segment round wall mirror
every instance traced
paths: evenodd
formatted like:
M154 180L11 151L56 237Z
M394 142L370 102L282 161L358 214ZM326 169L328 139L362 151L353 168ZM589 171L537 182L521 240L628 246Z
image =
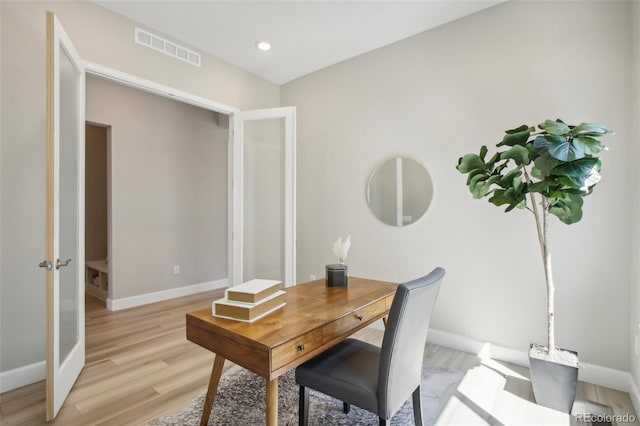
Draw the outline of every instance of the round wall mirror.
M409 225L417 221L427 211L433 196L433 184L429 174L424 166L412 159L401 157L395 157L385 161L375 169L370 176L366 190L366 198L370 209L379 220L388 225L401 227Z

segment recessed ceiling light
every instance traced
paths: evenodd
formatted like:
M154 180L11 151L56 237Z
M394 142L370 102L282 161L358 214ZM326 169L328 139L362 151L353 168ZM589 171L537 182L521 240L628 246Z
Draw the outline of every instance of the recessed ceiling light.
M258 48L259 49L263 51L267 51L271 49L271 43L267 41L259 41L255 43Z

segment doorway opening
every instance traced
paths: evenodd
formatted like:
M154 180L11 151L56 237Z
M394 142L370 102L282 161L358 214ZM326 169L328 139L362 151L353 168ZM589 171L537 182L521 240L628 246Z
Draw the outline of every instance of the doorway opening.
M100 77L88 75L86 81L86 233L86 292L106 302L107 310L118 310L227 285L228 245L228 178L229 116Z
M111 285L109 269L110 227L110 143L111 129L108 125L86 122L85 127L85 265L85 291L106 303Z

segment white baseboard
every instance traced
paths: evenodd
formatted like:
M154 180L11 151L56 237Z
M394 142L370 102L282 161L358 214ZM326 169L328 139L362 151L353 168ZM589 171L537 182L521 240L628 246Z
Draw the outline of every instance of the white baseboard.
M0 393L2 393L46 379L46 361L41 361L36 363L3 372L0 372Z
M607 387L621 391L628 392L631 396L632 390L630 384L632 381L630 373L622 370L619 370L593 364L585 363L580 362L579 376L578 377L581 381Z
M148 304L199 293L213 290L223 288L228 286L228 279L225 278L220 280L191 285L177 288L118 299L107 299L107 309L111 311L116 311Z
M483 357L487 357L521 366L528 367L528 352L504 347L487 342L483 342L463 336L430 328L427 338L427 342L470 353ZM637 411L638 390L629 372L587 363L580 363L579 380L590 383L611 388L629 393L632 399L635 397L634 405Z
M636 414L640 414L640 389L630 373L629 378L629 384L630 390L629 392L631 400L635 410Z
M427 341L434 344L477 355L481 357L486 357L511 363L516 365L528 367L528 357L527 352L500 346L487 342L480 341L467 337L435 329L430 329L427 336Z

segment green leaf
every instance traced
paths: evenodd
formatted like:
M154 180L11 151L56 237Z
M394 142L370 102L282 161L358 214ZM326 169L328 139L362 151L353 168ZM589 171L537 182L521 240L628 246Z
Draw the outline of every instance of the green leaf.
M484 161L476 154L468 154L458 159L458 164L456 168L462 173L467 173L473 170L478 169L484 169L485 165Z
M561 162L551 156L548 152L543 152L534 162L534 170L537 169L541 171L544 175L548 175L557 165L561 164Z
M484 162L486 155L488 151L487 147L484 144L481 148L479 156L483 162Z
M535 183L527 185L527 191L533 193L546 193L549 191L550 187L554 185L554 182L545 180L540 182Z
M548 195L546 197L552 205L558 201L561 200L565 200L570 195L569 192L568 193L566 189L559 189L551 191L550 191Z
M529 157L532 161L536 159L541 153L541 151L539 151L535 148L533 143L527 143L525 146L529 152Z
M482 169L475 169L468 173L466 184L469 185L474 177L479 175L482 176L488 176L489 174L486 170Z
M572 134L575 135L601 136L607 134L614 133L605 126L601 124L593 123L582 123L572 129Z
M511 204L514 200L513 191L510 187L509 189L497 189L492 196L488 201L497 206L500 206L506 204Z
M482 180L487 180L489 177L488 173L479 170L475 170L470 173L469 174L467 185L473 185Z
M534 130L533 128L525 124L522 125L516 128L504 131L506 132L504 133L511 134L520 133L525 131L529 131L530 132Z
M548 150L553 157L561 161L573 161L584 157L585 155L584 149L582 144L575 144L570 141L569 138L561 137L560 138L556 137L551 138L548 136L545 137L549 143Z
M533 143L533 147L539 152L541 152L547 149L548 148L549 142L546 138L545 136L539 136L534 139ZM550 137L550 135L547 136Z
M509 164L508 161L504 161L496 167L495 168L493 172L493 173L498 174L502 174L504 170L508 168Z
M506 212L511 210L516 207L522 207L526 204L525 193L520 193L512 188L506 189L497 189L492 196L488 201L497 206L499 206L507 204L508 206L505 211Z
M550 213L556 215L564 224L572 224L581 220L582 216L583 197L577 195L567 195L553 204L549 211Z
M601 177L595 168L586 176L561 176L556 179L567 187L579 190L582 193L587 194L591 193L592 187L596 185L601 179Z
M505 209L505 212L508 212L516 208L522 209L526 207L526 198L522 197L522 198L519 203L511 204Z
M493 169L496 163L496 162L500 160L500 152L496 152L486 164L487 169Z
M560 164L551 170L551 174L555 176L564 176L576 178L583 178L585 179L592 174L593 170L599 171L601 167L601 161L599 158L591 157L588 157L577 160Z
M531 176L535 178L540 180L545 179L545 177L540 169L539 169L534 166L535 167L532 167L530 172Z
M570 128L565 123L560 120L553 121L548 119L543 123L539 124L539 127L543 130L552 135L558 135L562 136L566 135L570 133Z
M600 141L594 138L587 136L576 136L573 140L573 144L581 144L584 152L588 155L593 155L598 153L604 150L605 148L604 144Z
M486 174L477 174L471 178L468 184L470 192L471 192L474 198L478 199L484 197L489 192L490 188L486 181L488 180L489 176Z
M487 180L487 184L491 185L492 184L500 184L500 183L503 178L503 176L498 174L497 175L493 175Z
M520 185L515 181L523 181L519 178L522 174L520 168L509 171L503 176L500 177L499 184L502 188L516 187L516 188Z
M490 193L491 193L491 190L490 185L487 184L486 181L481 181L477 183L477 184L469 186L470 191L472 194L474 199L479 199L484 197Z
M513 159L517 165L528 165L531 161L529 157L529 150L523 146L517 145L511 147L508 151L503 152L500 157L500 158L504 160L509 159Z
M509 146L524 146L527 142L530 136L530 132L527 126L527 130L515 133L508 133L504 136L502 141L496 145L498 147L506 145Z
M581 182L577 179L572 178L564 176L559 176L558 178L557 176L557 181L561 183L563 186L571 188L579 189L582 187Z
M510 201L510 199L504 195L508 192L507 191L506 189L497 189L493 194L493 195L488 201L497 206L503 205L504 204L508 204Z

